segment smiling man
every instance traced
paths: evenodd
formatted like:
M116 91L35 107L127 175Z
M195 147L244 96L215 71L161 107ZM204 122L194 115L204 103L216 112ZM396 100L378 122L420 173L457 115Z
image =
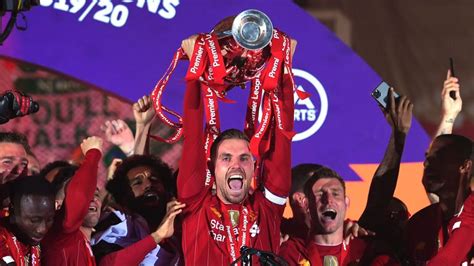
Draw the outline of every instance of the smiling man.
M311 223L309 236L303 239L294 237L283 243L279 254L292 265L309 263L313 265L352 265L352 263L359 263L362 259L368 243L365 239L356 238L348 243L343 242L344 229L343 225L349 203L343 178L333 170L326 167L321 167L309 178L304 187L304 193L308 201L307 211L310 216ZM402 96L398 102L394 100L393 90L390 90L388 109L384 111L387 121L392 128L392 132L383 158L372 179L368 197L366 207L358 222L361 226L378 234L384 231L387 226L385 216L390 205L397 182L401 159L407 134L411 126L413 105L408 98ZM400 265L400 261L396 260L398 253L382 253L392 265ZM369 265L370 261L360 265Z
M56 215L53 226L42 243L43 253L43 261L45 265L96 265L89 242L91 236L92 228L98 221L101 206L96 187L98 166L102 153L102 139L95 137L89 137L84 140L81 145L81 149L86 158L78 169L73 172L74 174L69 181L65 181L63 196L65 200L61 201L61 206Z

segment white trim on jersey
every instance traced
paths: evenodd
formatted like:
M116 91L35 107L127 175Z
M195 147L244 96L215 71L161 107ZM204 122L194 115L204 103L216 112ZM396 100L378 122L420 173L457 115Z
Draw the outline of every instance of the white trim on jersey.
M286 203L286 198L283 198L278 196L274 194L266 188L265 187L264 194L266 199L275 204L280 205L285 205Z

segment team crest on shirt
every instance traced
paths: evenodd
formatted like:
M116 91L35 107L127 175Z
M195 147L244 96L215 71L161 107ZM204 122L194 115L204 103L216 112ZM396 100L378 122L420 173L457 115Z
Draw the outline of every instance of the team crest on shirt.
M252 237L256 237L256 235L260 233L260 229L258 225L257 226L257 222L255 222L252 226L249 231L250 232L250 236Z
M300 260L298 263L298 265L303 266L311 266L310 262L308 260L304 259Z

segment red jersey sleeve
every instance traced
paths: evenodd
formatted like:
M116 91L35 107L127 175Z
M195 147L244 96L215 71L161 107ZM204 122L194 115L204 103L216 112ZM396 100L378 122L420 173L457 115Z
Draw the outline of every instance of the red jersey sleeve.
M462 210L459 216L461 223L460 227L465 226L467 226L474 227L474 192L471 192L470 196L465 200Z
M474 229L467 226L461 227L455 231L449 239L447 243L437 254L434 258L429 261L428 266L456 265L461 265L462 262L466 260L467 255L471 249L474 243Z
M178 199L182 202L189 203L189 200L205 190L204 186L206 171L206 157L204 149L203 128L203 104L201 100L201 91L199 81L187 81L187 86L185 94L184 105L184 111L183 126L184 134L183 151L180 163L179 172L177 180L178 190Z
M85 159L68 184L65 190L64 208L64 215L62 223L62 227L65 233L69 233L79 229L87 213L90 202L93 198L97 183L97 176L98 166L101 156L101 152L96 149L91 149L85 154Z
M138 265L142 262L145 256L157 246L152 236L149 236L119 251L114 252L107 255L102 258L99 264L99 266Z
M263 163L264 169L263 181L266 189L266 198L273 202L268 196L269 192L275 196L285 199L288 195L291 184L291 139L280 130L275 128L274 141L268 157L265 158ZM288 133L293 131L294 120L294 107L293 92L291 84L291 77L288 73L283 76L283 85L278 96L282 102L281 118L284 124L288 127L283 129Z
M474 192L472 192L469 197L465 200L464 205L460 214L458 221L454 224L452 234L446 244L428 264L429 266L448 265L459 265L467 259L467 255L474 245Z

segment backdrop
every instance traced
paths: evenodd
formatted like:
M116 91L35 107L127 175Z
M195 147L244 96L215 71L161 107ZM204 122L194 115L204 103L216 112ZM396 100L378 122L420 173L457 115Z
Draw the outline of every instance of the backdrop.
M390 129L376 103L369 94L382 80L366 63L324 26L290 1L278 0L270 4L266 1L249 0L215 1L210 0L181 2L177 0L100 1L72 0L43 0L40 7L33 8L27 15L29 28L26 32L14 31L0 49L0 55L21 60L53 70L81 82L117 95L121 98L134 101L143 95L149 94L168 66L173 54L183 39L194 33L208 32L222 19L250 8L262 10L270 17L274 25L298 41L294 62L297 86L311 94L311 98L304 100L295 99L295 125L298 133L293 142L293 165L310 162L326 165L338 171L348 182L348 193L352 200L349 216L355 219L360 214L367 198L368 185L388 142ZM407 141L403 159L402 171L396 194L409 205L411 213L428 204L421 186L421 177L423 154L430 140L415 120ZM234 89L228 98L237 100L236 104L221 104L223 128L243 128L243 116L248 90ZM183 76L188 63L182 61L165 92L165 104L181 113L184 90ZM1 84L2 89L8 89L11 84Z

